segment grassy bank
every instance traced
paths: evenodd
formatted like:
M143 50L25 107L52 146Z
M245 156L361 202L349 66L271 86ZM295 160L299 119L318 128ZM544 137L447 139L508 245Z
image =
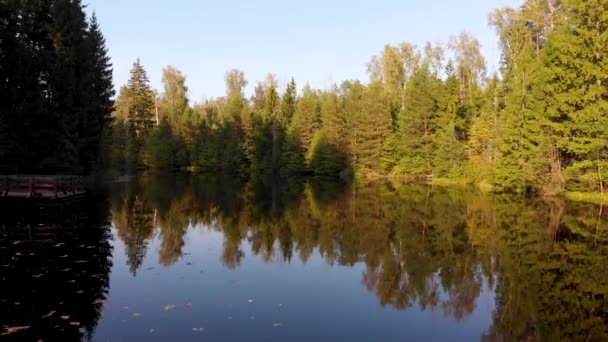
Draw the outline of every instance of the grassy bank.
M565 192L565 196L568 200L580 202L599 204L608 204L608 194L585 192Z

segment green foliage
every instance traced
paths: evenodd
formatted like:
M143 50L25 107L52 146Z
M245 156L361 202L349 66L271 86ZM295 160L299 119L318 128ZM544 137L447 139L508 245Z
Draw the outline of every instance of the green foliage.
M338 146L332 145L325 132L321 131L315 134L312 141L309 162L310 169L314 174L315 176L325 178L338 177L345 167L345 161L338 148Z
M138 58L130 71L131 75L126 88L124 88L129 99L128 112L128 120L133 123L138 136L144 136L147 132L154 124L156 120L155 115L155 104L154 95L150 87L148 78L146 72Z
M3 1L0 5L0 128L2 134L0 150L0 172L30 172L45 173L64 172L87 173L100 163L100 144L112 102L113 89L110 63L104 39L95 16L88 21L81 1L54 0L50 1Z
M247 83L243 72L233 68L225 74L226 96L192 104L187 95L186 76L170 65L163 70L162 91L153 90L139 58L132 67L130 78L113 103L112 71L105 42L95 15L88 21L79 0L29 1L0 2L0 171L5 172L89 172L102 161L121 172L152 169L224 172L240 176L292 176L310 174L326 177L350 175L360 180L388 177L411 180L467 181L498 192L557 194L564 191L603 192L608 166L608 116L608 71L608 10L601 0L525 0L520 8L501 8L491 14L490 23L496 30L502 54L500 74L488 79L479 41L466 32L452 37L447 45L453 59L445 63L443 46L429 43L419 48L407 42L387 46L367 64L370 82L347 81L322 91L306 85L300 95L292 78L282 90L273 74L257 84L250 99L243 93Z

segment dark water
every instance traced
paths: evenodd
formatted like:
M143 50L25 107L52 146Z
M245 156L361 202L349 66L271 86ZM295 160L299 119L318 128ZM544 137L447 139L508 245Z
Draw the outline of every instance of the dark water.
M0 214L0 339L23 341L197 341L201 340L292 341L437 341L608 341L608 208L553 199L521 199L499 196L492 197L438 188L376 184L358 188L311 182L274 183L261 181L244 184L219 179L154 177L91 192L91 197L81 205L61 211L20 211L4 206Z

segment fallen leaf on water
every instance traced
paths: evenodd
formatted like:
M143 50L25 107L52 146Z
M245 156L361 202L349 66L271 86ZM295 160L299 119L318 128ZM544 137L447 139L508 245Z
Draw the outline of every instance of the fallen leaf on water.
M65 316L61 316L61 319L66 320L67 320L71 317L67 315L63 315Z
M23 241L16 240L18 241L13 241L12 245L13 243L13 245L17 245L21 243Z
M78 291L74 291L79 294L81 294L85 292L81 290L76 290Z
M93 304L102 304L105 302L101 299L98 299L94 301Z
M18 256L22 256L23 254L21 252L17 252L13 255Z
M164 307L164 311L170 311L174 309L175 307L175 305L171 304L169 304Z
M75 280L70 280L67 282L71 283L75 283L77 281Z
M60 247L64 245L64 243L58 243L53 246L55 247Z
M88 246L85 248L90 249L96 248L93 246Z
M195 332L201 332L205 331L206 328L193 328L191 329Z
M74 261L74 263L87 263L87 261L83 260L78 260Z
M79 322L73 321L75 322L71 322L68 324L75 326L79 326L80 324L80 322Z
M253 303L254 301L254 299L248 299L249 304L250 303Z
M280 322L275 322L277 323L273 323L273 327L280 327L284 326L284 323Z
M67 268L60 271L64 272L67 272L71 270L71 268Z
M130 316L135 317L139 317L143 315L140 313L134 313Z
M69 256L67 255L61 255L63 256L59 256L59 258L66 258Z
M192 306L192 303L191 303L184 304L187 306L185 307L192 308L193 304Z
M57 311L53 310L51 311L47 314L41 317L43 318L47 318L55 314L56 312Z
M16 326L12 327L5 327L5 331L1 334L3 336L12 334L21 330L29 329L31 327L29 326Z

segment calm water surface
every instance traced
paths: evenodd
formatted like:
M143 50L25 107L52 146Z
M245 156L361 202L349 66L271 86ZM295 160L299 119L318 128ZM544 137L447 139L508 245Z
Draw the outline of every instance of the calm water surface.
M233 341L480 341L599 341L608 340L608 208L553 199L518 199L419 186L376 184L356 188L317 182L282 183L254 181L244 184L222 179L150 177L93 191L85 204L61 211L24 211L4 206L0 214L0 340L33 341Z

